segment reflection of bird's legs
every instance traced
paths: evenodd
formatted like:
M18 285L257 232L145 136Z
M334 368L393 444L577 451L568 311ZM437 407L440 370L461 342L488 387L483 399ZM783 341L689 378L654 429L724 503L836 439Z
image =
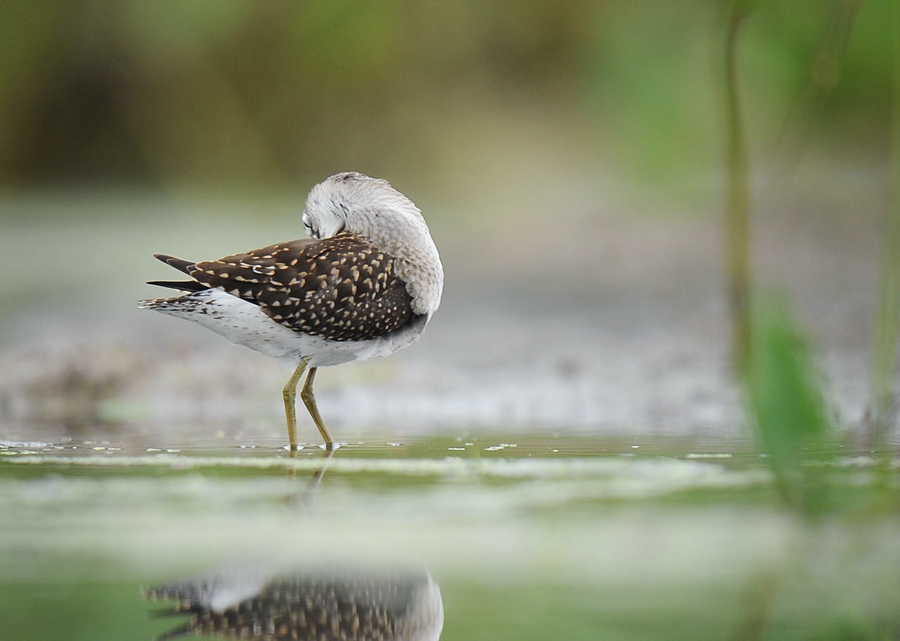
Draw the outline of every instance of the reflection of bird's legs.
M329 448L324 452L320 465L307 483L304 499L308 501L313 492L319 485L327 469L328 463L334 454L334 449Z
M305 506L309 504L314 492L318 487L327 469L328 463L333 456L335 450L332 448L327 448L324 452L319 466L310 478L301 497L295 493L284 496L284 502L285 506L292 506L298 503ZM290 467L287 473L287 477L288 481L292 481L296 476L296 468ZM299 454L297 451L292 451L289 456L296 459Z
M317 367L311 367L305 383L301 393L301 397L325 442L326 450L330 451L334 449L334 442L318 410L313 390L314 379L317 371Z
M295 402L297 385L307 365L307 360L301 359L296 369L283 389L283 397L285 408L290 449L294 453L298 448L298 442L296 424L296 409ZM315 368L311 368L311 374Z

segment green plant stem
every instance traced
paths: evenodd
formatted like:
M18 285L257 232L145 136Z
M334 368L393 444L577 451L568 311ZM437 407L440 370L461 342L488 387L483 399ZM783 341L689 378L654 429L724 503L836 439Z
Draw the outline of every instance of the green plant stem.
M728 195L724 226L725 271L732 328L732 344L734 368L739 373L743 373L746 364L749 344L749 294L750 286L748 165L746 147L742 126L737 81L736 53L738 34L746 13L740 2L736 1L729 16L725 50L725 80L724 85L727 134L727 155Z
M875 324L872 361L870 445L875 445L883 439L892 417L895 397L894 382L896 366L896 352L900 327L900 2L895 0L891 5L893 77L893 87L891 121L891 168L888 206L885 216L885 231L883 239L882 258L878 307Z

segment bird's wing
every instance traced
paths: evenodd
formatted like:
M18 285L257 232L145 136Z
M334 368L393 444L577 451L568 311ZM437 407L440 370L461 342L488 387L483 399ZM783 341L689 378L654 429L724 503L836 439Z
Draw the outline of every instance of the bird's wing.
M188 268L188 273L201 284L220 289L257 305L273 320L294 330L339 341L377 338L402 327L412 319L411 299L404 282L394 274L394 258L346 232L330 238L319 240L306 239L283 243L213 261L196 263Z
M208 288L206 286L192 280L193 281L148 281L147 284L152 285L192 292L201 291ZM189 275L189 270L194 264L188 261L163 254L154 254L155 258Z
M188 261L163 254L154 254L155 258L181 271L186 274L189 274L189 270L194 264Z
M157 286L185 291L195 292L209 289L208 287L196 281L192 280L190 281L148 281L147 284Z

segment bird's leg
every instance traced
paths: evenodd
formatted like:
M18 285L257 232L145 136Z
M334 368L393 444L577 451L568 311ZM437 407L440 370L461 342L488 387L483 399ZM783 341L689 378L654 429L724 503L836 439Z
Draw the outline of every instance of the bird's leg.
M301 393L301 397L325 442L327 450L334 450L334 442L318 410L313 391L313 384L317 368L311 367L305 383Z
M296 424L296 407L295 402L297 385L303 373L307 366L307 360L301 359L299 364L289 380L283 389L283 397L285 408L290 447L290 451L296 452L298 448L298 442Z

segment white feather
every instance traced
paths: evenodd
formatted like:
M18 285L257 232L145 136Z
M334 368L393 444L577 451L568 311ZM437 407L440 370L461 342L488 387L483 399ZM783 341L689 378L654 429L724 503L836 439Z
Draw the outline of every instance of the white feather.
M352 361L386 356L414 342L424 330L424 322L407 326L398 331L376 339L360 341L337 341L293 331L271 319L256 305L221 290L210 289L173 298L142 301L139 306L173 316L189 320L215 332L232 342L247 347L296 366L300 359L306 359L311 367L333 366Z

